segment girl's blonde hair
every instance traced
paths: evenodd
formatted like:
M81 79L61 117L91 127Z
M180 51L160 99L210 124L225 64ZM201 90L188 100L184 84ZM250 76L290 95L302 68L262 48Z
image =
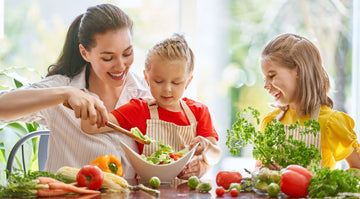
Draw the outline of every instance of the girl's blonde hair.
M321 57L318 49L312 42L305 38L295 34L286 33L278 36L271 40L265 47L262 52L261 59L261 63L267 60L271 60L276 61L292 69L298 67L299 73L298 83L299 95L299 101L301 114L309 114L316 106L327 105L333 109L333 101L327 94L330 89L330 83L328 75L322 65Z
M192 73L194 69L194 55L186 40L185 39L184 35L183 35L176 33L171 37L166 39L154 45L148 52L145 62L145 70L146 72L150 71L151 67L151 62L152 58L156 56L159 58L171 61L173 60L184 59L186 60L186 65L188 74L192 74Z

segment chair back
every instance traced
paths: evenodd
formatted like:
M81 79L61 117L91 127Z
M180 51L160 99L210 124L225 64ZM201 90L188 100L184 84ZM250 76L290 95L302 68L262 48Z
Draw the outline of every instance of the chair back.
M13 164L17 151L21 148L22 159L22 163L25 173L26 171L25 164L25 160L24 149L23 144L27 141L32 139L35 137L40 137L39 143L38 156L38 160L39 170L43 172L47 158L47 150L48 140L50 132L47 130L41 130L39 131L32 132L24 136L19 140L17 142L12 149L10 153L7 161L7 165L6 167L8 172L7 173L7 178L9 177L12 172Z

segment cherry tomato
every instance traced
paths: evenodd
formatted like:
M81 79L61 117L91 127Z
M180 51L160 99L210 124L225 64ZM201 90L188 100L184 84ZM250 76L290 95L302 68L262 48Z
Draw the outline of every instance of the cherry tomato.
M310 179L312 175L307 169L297 165L292 165L287 167L285 171L281 174L280 183L280 188L282 192L291 197L304 197L309 194L308 193L308 188Z
M241 183L242 177L242 176L239 172L231 171L221 171L217 174L216 179L216 183L218 186L222 186L225 189L229 189L231 183Z
M217 190L215 191L217 196L221 197L222 196L225 194L225 189L223 187L219 187L215 189Z
M174 154L170 154L170 158L171 158L176 161L183 156L181 154L173 153Z
M234 189L231 189L230 194L233 198L234 197L238 196L239 192L236 188L232 188Z
M77 182L78 186L83 187L87 187L90 189L95 190L99 190L101 187L103 182L104 176L102 171L99 167L91 165L84 165L79 171L77 175Z

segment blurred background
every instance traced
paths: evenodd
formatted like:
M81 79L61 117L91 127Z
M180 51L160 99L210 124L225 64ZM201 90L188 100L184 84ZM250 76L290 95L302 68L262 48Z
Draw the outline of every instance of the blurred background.
M219 142L223 152L221 160L207 176L212 178L219 170L238 170L245 167L251 170L254 165L250 147L243 148L237 157L232 156L225 145L226 133L236 120L236 113L241 109L251 106L259 110L262 117L272 109L267 105L273 100L263 89L263 81L258 60L263 46L271 39L281 33L290 32L302 35L314 42L320 50L324 66L330 75L332 88L331 96L335 103L335 109L350 114L358 123L360 111L356 102L359 100L359 84L356 79L359 75L359 40L360 6L357 0L207 0L61 0L0 0L0 91L15 87L14 78L24 83L31 83L39 80L46 75L48 66L56 61L62 47L68 27L76 16L85 12L87 7L102 3L112 3L123 9L134 20L134 32L133 39L135 50L135 60L132 69L141 75L147 50L158 41L177 32L184 32L195 54L196 61L194 78L185 95L206 104L210 110L215 127L220 137ZM11 132L5 124L0 123L0 183L4 181L4 171L6 159L12 147L22 134ZM32 162L36 162L34 151L32 153Z

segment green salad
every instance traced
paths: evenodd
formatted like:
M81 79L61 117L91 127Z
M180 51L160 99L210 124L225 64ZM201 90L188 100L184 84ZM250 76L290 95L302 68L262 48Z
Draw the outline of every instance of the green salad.
M136 127L132 127L134 128L131 128L130 133L136 136L137 137L138 137L144 140L145 141L149 141L150 143L155 142L157 142L153 140L146 135L143 135L140 130Z
M181 158L189 151L188 148L184 148L184 149L180 151L175 153L172 147L168 145L164 145L161 141L158 141L157 143L159 147L159 150L158 150L153 153L148 157L146 155L142 154L141 157L148 162L156 165L161 164L168 164L173 162L176 161Z

